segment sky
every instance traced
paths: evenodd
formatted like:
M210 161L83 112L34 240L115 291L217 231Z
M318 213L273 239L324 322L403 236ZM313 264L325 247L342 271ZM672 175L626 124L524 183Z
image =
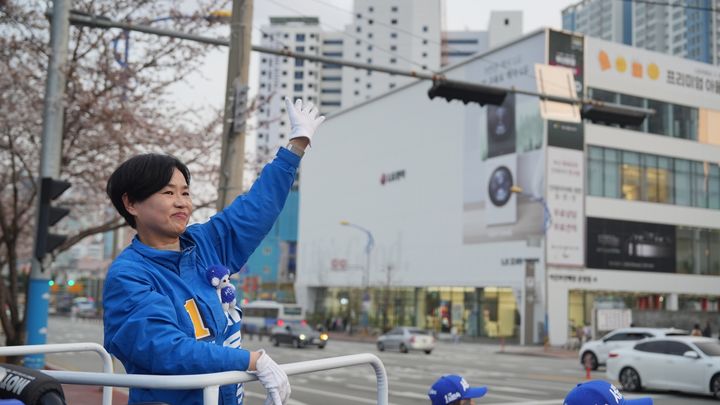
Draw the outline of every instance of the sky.
M447 30L486 30L491 11L518 10L523 11L523 32L527 33L542 27L561 28L561 10L569 5L577 2L577 0L505 0L501 2L489 0L445 0L446 18L445 25ZM261 26L268 25L270 16L318 16L323 29L331 31L341 30L352 21L352 0L254 0L252 42L259 46ZM209 53L200 72L190 77L186 82L175 89L176 99L189 104L198 110L204 110L211 106L222 107L226 80L227 64L227 48L216 49ZM259 54L254 51L251 55L250 78L251 96L257 84Z

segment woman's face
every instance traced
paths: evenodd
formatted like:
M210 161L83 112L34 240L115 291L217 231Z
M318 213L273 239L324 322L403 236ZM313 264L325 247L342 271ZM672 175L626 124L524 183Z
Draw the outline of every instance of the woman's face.
M128 212L135 216L138 233L142 242L150 246L156 247L177 242L180 235L184 232L193 209L188 184L180 171L175 169L172 178L167 185L144 201L131 203L127 201L127 197L123 198Z

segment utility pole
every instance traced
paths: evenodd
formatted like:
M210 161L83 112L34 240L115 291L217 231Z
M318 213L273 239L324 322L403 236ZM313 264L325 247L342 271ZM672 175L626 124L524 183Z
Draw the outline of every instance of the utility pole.
M253 6L253 0L233 0L231 23L231 34L225 100L220 171L218 192L217 209L220 210L231 203L233 199L243 191L243 172L245 160L245 127L247 103L249 68L251 45L251 37Z
M49 62L44 104L41 148L40 171L39 178L57 178L60 173L60 164L62 145L63 113L63 100L67 60L69 33L69 3L65 0L54 0L51 24L51 50ZM49 304L49 271L43 271L42 263L36 256L32 254L32 264L25 313L27 344L45 344L47 339L48 308ZM25 356L24 366L39 369L44 368L44 354ZM38 190L36 224L39 222L42 190ZM38 181L38 185L42 186L43 181Z

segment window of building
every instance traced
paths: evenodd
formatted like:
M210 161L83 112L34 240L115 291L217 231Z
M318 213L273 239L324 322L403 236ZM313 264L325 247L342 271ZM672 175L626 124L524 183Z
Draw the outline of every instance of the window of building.
M428 27L429 26L425 25L422 27L422 31L424 32L428 32Z
M395 64L396 62L396 58L390 58L389 61L390 64Z
M428 40L427 39L423 39L422 43L423 45L427 45L428 44Z
M606 197L620 198L620 155L619 151L611 149L605 149L603 154L605 158L604 167L604 174L603 178L604 182L603 189L603 195Z
M368 12L372 12L374 11L374 7L370 6L368 8Z
M368 45L367 48L368 51L372 51L373 47L372 45Z
M395 45L391 45L390 48L391 51L395 51L397 50L397 46Z
M304 53L305 51L305 47L303 46L296 46L295 51L299 53Z
M355 90L354 93L355 96L358 96L359 95L359 91L357 90Z
M369 25L373 25L374 21L373 19L368 19L368 23Z
M390 35L391 38L397 38L397 33L395 32L391 32Z
M295 61L295 67L300 67L304 66L304 60L302 59L296 58Z
M715 209L720 209L720 166L713 162L702 162L606 148L589 146L587 154L587 195L669 204Z
M422 55L422 57L426 58L428 56L427 52L423 52Z
M392 6L391 8L391 12L398 12L398 7L396 6Z
M372 39L373 38L373 34L372 32L368 32L368 35L367 35L369 39Z
M295 37L296 42L304 42L305 40L305 34L299 33L297 33Z
M367 83L366 86L366 88L370 89L372 87L371 83Z
M356 28L356 32L359 33L362 31L360 26L357 26Z
M398 23L398 19L391 19L391 24L393 25L397 25Z
M286 88L287 86L287 84L286 83L282 83L281 86L281 88Z
M640 154L633 152L623 151L622 156L623 160L622 165L622 184L621 188L622 192L622 198L628 200L634 200L638 201L641 200L640 191L640 174L641 170L640 165Z
M297 84L294 84L294 91L298 92L302 92L303 90L303 84L299 83L295 83Z

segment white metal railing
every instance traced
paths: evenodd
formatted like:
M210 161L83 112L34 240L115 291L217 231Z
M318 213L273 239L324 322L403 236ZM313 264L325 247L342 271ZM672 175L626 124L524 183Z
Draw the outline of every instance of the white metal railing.
M122 387L160 389L203 389L204 405L218 404L219 386L253 381L258 379L254 374L241 371L235 371L190 375L160 375L114 374L112 370L112 359L101 345L94 343L70 343L68 344L54 344L5 347L0 348L0 355L18 355L80 351L97 351L103 359L104 373L89 372L41 370L56 379L61 383L71 384L103 386L103 405L111 405L112 397L111 387ZM313 372L366 364L370 364L376 373L378 405L388 405L388 380L384 365L378 357L369 353L364 353L279 365L288 376Z
M0 347L0 356L15 356L52 353L71 352L94 351L101 357L103 364L103 373L113 374L113 365L111 356L101 344L86 342L81 343L46 344L42 345L32 345L10 346ZM103 387L103 405L112 405L112 386L108 384Z

